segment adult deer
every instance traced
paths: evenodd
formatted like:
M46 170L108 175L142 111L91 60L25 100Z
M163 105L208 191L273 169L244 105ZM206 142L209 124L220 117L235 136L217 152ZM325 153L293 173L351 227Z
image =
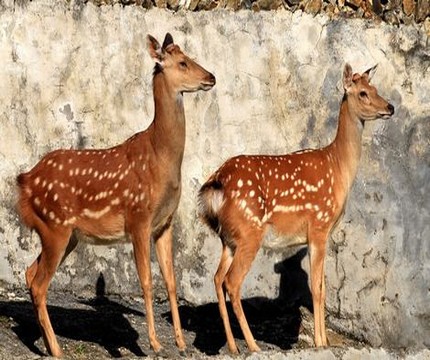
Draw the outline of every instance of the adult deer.
M172 218L178 206L181 189L181 169L185 140L185 119L182 93L211 89L215 84L215 77L183 53L174 42L171 34L166 34L162 47L153 36L148 35L147 42L150 56L156 61L153 78L153 91L155 106L154 120L145 131L137 133L120 145L105 150L59 150L48 153L31 171L19 175L17 179L20 195L18 206L23 222L39 234L43 250L26 272L26 282L30 292L35 311L48 352L54 356L60 356L62 352L54 334L46 307L46 300L48 287L57 267L75 247L79 238L97 244L111 244L117 241L132 241L136 266L144 296L150 344L156 353L162 348L156 336L152 303L152 285L150 257L151 237L155 243L157 258L165 281L170 303L177 346L182 353L186 347L182 332L178 310L172 251Z
M250 330L241 305L240 294L241 285L268 231L272 230L279 236L274 242L264 244L270 248L295 245L308 244L310 256L310 277L314 311L315 331L314 338L316 346L327 346L324 315L325 297L324 260L326 252L326 244L330 234L344 210L346 199L356 174L361 152L361 139L364 122L380 118L389 118L394 112L394 107L377 94L376 88L369 84L371 69L362 74L353 74L350 65L346 64L343 74L343 84L345 93L341 104L337 134L332 144L320 149L309 149L281 156L256 156L242 155L229 159L217 170L201 188L199 194L200 211L205 222L220 236L222 243L222 253L220 263L214 279L220 313L224 324L229 350L234 353L238 352L231 330L225 300L225 288L228 294L248 347L252 352L259 349Z

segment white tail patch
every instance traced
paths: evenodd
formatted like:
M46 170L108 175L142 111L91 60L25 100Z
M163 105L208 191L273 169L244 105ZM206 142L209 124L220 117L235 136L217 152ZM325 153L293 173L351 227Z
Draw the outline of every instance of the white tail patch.
M217 215L224 203L224 191L220 189L209 188L200 194L200 214L212 216Z
M212 213L217 214L222 206L224 202L224 192L221 190L217 190L213 189L208 196L208 201L209 199L208 205L212 211Z

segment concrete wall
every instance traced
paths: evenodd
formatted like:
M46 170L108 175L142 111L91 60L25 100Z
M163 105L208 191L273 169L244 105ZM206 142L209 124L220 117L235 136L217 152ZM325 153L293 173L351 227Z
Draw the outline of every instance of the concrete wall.
M37 255L40 247L37 235L22 227L14 210L16 174L31 168L46 152L59 147L107 147L121 142L134 133L147 127L153 116L151 77L153 63L146 51L146 34L150 33L161 41L167 31L171 32L176 42L202 65L217 75L217 86L208 93L186 94L187 140L183 171L183 195L175 224L177 276L180 296L196 304L215 300L212 278L217 266L221 247L219 240L198 221L196 215L196 195L200 185L228 157L241 153L285 153L305 147L324 146L334 137L341 95L341 73L345 62L350 62L355 71L361 72L378 62L379 69L373 80L381 95L391 100L396 108L394 119L367 124L363 136L363 153L358 175L351 192L345 216L328 244L327 283L329 321L336 326L368 341L373 345L429 347L430 331L430 200L430 118L430 50L425 32L418 26L395 27L359 20L330 20L322 15L314 17L299 12L239 12L219 11L192 13L130 7L96 7L91 4L82 7L46 1L35 1L22 8L4 5L0 13L0 198L0 285L5 289L24 288L24 270ZM99 274L103 272L108 292L140 294L130 245L98 247L80 244L58 271L52 284L53 289L92 295ZM299 298L294 288L304 284L295 282L284 259L294 253L261 250L244 285L243 297L263 296L273 298L287 294ZM157 266L154 262L153 271L156 296L166 297ZM296 275L308 270L308 260L303 251L296 255Z

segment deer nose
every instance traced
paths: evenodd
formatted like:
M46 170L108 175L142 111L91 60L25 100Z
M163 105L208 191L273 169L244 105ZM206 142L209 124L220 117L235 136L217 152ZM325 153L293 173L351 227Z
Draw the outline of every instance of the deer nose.
M209 79L210 83L214 85L216 84L216 80L215 76L211 73L210 72Z
M395 111L394 106L391 104L389 102L387 107L391 115L393 115Z

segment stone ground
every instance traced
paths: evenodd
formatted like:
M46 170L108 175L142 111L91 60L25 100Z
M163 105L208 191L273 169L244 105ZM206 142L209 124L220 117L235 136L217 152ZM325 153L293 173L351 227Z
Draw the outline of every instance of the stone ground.
M157 356L149 349L145 316L143 310L143 301L139 298L100 294L84 298L68 293L50 292L48 309L66 359L103 359L120 358L131 359L145 357L149 359L161 358L174 359L181 358L174 344L168 301L158 301L154 304L158 336L164 347L162 354ZM313 349L312 344L312 315L305 307L287 308L276 301L257 298L244 300L244 308L254 335L263 351L257 355L248 353L238 325L233 322L235 336L242 353L234 359L340 359L430 359L430 350L394 352L382 349L371 349L364 344L329 329L328 334L332 347L324 349ZM0 291L0 359L36 359L46 356L46 351L37 326L29 297L25 291L10 292ZM223 330L216 303L199 306L193 306L181 300L179 309L186 339L188 346L186 358L199 359L232 359L227 350Z

